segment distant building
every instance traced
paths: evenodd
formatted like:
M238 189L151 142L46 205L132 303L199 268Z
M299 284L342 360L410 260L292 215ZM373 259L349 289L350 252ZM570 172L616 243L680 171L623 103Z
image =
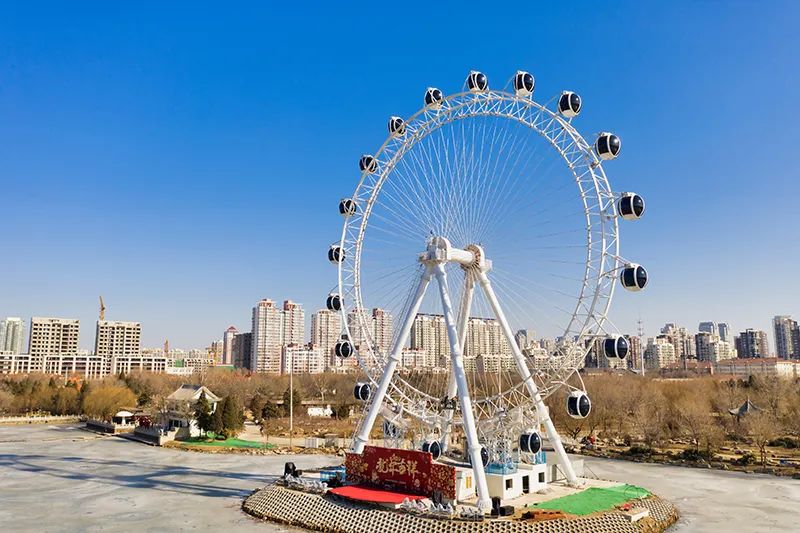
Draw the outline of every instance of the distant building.
M740 333L735 340L737 353L739 358L765 358L769 356L767 336L763 330L747 329Z
M724 360L730 359L736 357L734 347L729 343L721 340L719 336L716 332L712 333L702 331L695 335L697 360L715 363Z
M32 317L28 352L30 356L30 372L43 372L44 357L50 355L78 355L79 329L79 320L48 317Z
M232 362L235 368L240 368L252 370L250 365L252 361L251 355L252 351L252 333L249 332L235 334L232 343Z
M718 333L721 340L727 342L732 343L733 341L731 334L730 327L728 323L720 322L722 323L718 323Z
M24 353L25 333L25 323L20 317L9 317L0 322L0 352L5 352L9 354L20 354Z
M141 323L137 322L130 322L98 320L96 324L96 333L94 354L100 356L104 357L121 356L137 356L141 354Z
M449 368L450 358L450 350L446 324L443 315L423 314L417 314L412 325L410 346L411 350L422 351L435 360L437 366L445 368Z
M372 322L372 337L375 345L382 355L387 356L392 347L393 327L393 321L392 317L386 310L379 308L374 308L372 311L371 324Z
M798 324L791 316L785 315L780 315L773 318L773 327L775 339L776 354L778 358L787 359L798 356L799 347L795 350L792 334L793 330L797 328Z
M311 343L319 347L322 351L326 361L326 366L331 367L341 366L334 353L335 344L339 340L342 330L341 314L339 312L326 309L321 309L312 315L311 322Z
M408 348L402 350L401 355L400 366L405 369L410 370L429 370L436 367L436 359L434 355L428 354L425 350Z
M700 322L698 327L698 331L707 333L712 334L718 334L718 325L714 322Z
M673 346L675 350L675 357L678 359L692 359L696 357L696 348L694 336L690 334L686 328L672 323L667 323L661 330L662 336L666 338Z
M277 374L281 374L282 347L283 343L282 328L283 321L282 312L271 299L263 299L252 309L252 342L250 370L255 372Z
M316 374L324 372L326 368L325 354L320 347L311 344L303 346L297 345L289 345L283 347L282 362L282 373L287 374L291 373L295 374Z
M667 336L663 335L655 338L648 339L648 344L644 352L645 362L646 369L660 369L677 362L679 358L676 354L674 345Z
M535 331L528 329L519 329L515 334L515 339L516 343L520 350L524 350L530 347L535 340Z
M800 325L796 322L792 330L792 341L794 348L794 358L800 359Z
M739 378L746 378L751 375L761 375L780 376L795 379L800 377L800 362L796 361L792 361L776 358L751 358L747 359L733 359L721 361L715 365L715 373L719 375L730 375Z
M474 358L475 360L476 371L480 374L484 374L491 373L491 374L513 370L517 367L513 356L509 353L496 353L494 354L481 354Z
M231 326L224 332L222 342L223 342L222 349L222 365L234 365L233 352L233 347L234 337L238 334L238 330L233 326Z
M304 343L305 333L305 315L301 305L289 300L283 301L282 320L281 343L284 345L300 345Z

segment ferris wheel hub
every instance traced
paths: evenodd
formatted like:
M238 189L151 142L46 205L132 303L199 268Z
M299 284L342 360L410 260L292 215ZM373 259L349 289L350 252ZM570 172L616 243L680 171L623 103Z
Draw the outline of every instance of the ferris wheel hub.
M449 240L442 236L434 236L428 240L428 246L426 250L419 255L419 261L424 264L445 264L451 262L461 265L465 270L474 269L484 272L488 272L491 268L492 262L486 258L482 247L476 244L470 244L462 249L453 247Z

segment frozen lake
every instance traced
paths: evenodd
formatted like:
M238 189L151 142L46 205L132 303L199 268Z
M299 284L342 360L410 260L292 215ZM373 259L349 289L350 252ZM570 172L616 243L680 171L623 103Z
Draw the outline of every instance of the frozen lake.
M98 437L72 426L33 426L0 426L0 531L210 531L287 531L282 526L254 521L240 510L242 499L254 489L264 485L281 473L288 456L266 456L203 454L156 448L113 437ZM681 521L671 531L700 532L740 531L744 532L791 531L800 523L800 481L774 477L586 458L586 464L600 477L641 485L677 504L682 515ZM330 464L337 459L320 456L296 456L292 458L301 469Z

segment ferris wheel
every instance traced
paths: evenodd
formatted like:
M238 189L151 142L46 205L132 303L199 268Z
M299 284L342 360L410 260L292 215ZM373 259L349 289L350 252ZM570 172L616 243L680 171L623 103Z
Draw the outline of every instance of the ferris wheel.
M438 88L427 88L421 109L406 119L394 115L388 119L388 138L378 150L359 159L360 179L354 193L338 203L344 222L340 240L330 246L327 259L338 266L338 288L327 297L327 308L342 314L342 334L333 351L341 363L356 362L367 378L354 388L355 397L366 404L352 450L361 453L379 416L387 440L410 442L437 457L461 452L452 444L460 435L466 442L461 458L473 465L480 507L489 505L484 468L494 462L530 460L541 448L540 432L543 428L570 483L577 479L543 401L560 389L566 390L568 414L577 418L587 417L592 406L578 371L594 347L610 360L623 360L629 352L628 340L615 329L608 316L616 282L631 292L643 289L648 281L646 269L619 256L619 219L634 220L644 215L645 203L639 194L613 191L602 165L620 155L621 139L603 130L589 144L571 124L584 106L579 94L566 90L542 105L534 100L534 76L519 70L501 90L491 89L484 73L470 71L462 90L448 97Z

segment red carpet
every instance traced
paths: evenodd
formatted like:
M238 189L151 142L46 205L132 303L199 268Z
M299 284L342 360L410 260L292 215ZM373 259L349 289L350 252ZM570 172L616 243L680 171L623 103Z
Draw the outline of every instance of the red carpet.
M380 489L357 485L346 486L330 489L328 492L335 495L352 500L366 502L382 504L401 504L406 498L411 501L424 499L427 497L418 495L401 493Z

